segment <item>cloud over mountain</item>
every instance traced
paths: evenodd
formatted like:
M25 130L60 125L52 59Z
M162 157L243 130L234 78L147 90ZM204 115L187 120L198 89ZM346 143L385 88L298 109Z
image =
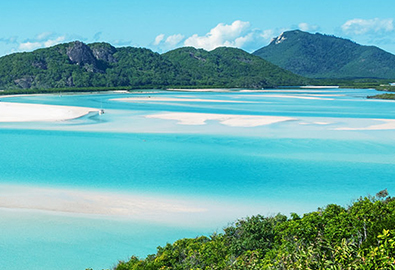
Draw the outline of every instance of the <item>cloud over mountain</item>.
M378 18L366 20L364 19L360 19L356 18L356 19L349 20L341 26L341 29L347 34L353 34L357 35L368 34L383 32L389 32L394 31L394 26L393 19L380 19Z
M202 48L208 50L212 50L218 47L224 46L233 47L241 47L252 38L253 32L250 31L250 23L238 20L229 25L222 23L211 29L206 35L202 36L194 35L185 40L184 44L187 46L192 46L196 48Z
M57 35L53 33L48 32L44 32L39 34L33 39L24 41L25 42L19 43L18 49L22 51L31 51L36 49L45 47L45 48L53 46L61 43L65 41L67 36L63 35Z
M165 51L179 47L185 46L189 46L197 48L201 48L209 51L222 46L241 48L247 51L251 51L263 44L268 42L275 35L274 30L269 29L267 30L263 30L252 28L250 22L236 20L230 24L220 23L213 28L207 33L203 35L194 34L188 37L181 34L172 35L167 37L163 34L157 36L152 44L154 48L159 51Z
M300 29L302 31L308 32L315 31L319 30L319 26L316 25L312 25L304 22L302 22L298 24L298 29Z

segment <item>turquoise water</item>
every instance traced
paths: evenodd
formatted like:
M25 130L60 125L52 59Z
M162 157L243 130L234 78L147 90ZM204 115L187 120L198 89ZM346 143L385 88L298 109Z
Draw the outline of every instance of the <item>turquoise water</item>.
M317 139L287 139L215 136L211 135L171 134L148 134L71 132L30 130L7 130L1 132L1 147L0 164L8 164L1 169L1 177L5 183L34 184L55 187L79 187L106 190L122 190L177 195L197 196L202 195L234 197L245 200L263 197L273 199L299 199L308 196L316 201L326 198L321 203L351 195L356 196L365 194L369 190L374 191L383 187L394 177L395 171L391 168L394 164L395 143L387 142ZM343 190L333 193L344 180L346 174L350 185L345 185ZM354 183L365 180L355 188Z
M126 260L133 255L143 256L149 253L154 253L156 247L160 244L177 240L181 235L188 237L195 237L203 232L209 234L209 230L198 230L176 227L170 227L160 224L106 219L53 214L49 213L0 210L1 217L0 222L1 233L0 240L0 260L2 269L85 269L89 267L96 269L103 269L112 268L120 260Z
M329 203L347 204L358 197L373 194L385 188L392 194L395 176L395 129L370 130L366 127L380 124L386 119L395 119L395 103L364 99L369 94L374 94L375 90L355 90L334 89L296 92L287 91L258 93L244 92L221 93L169 92L130 94L47 95L6 98L2 101L104 108L106 113L102 115L93 114L79 119L48 123L0 123L0 184L14 184L40 187L134 194L190 200L194 204L204 203L217 211L216 218L210 222L211 216L203 214L193 228L183 223L189 217L180 215L177 222L145 221L129 218L114 218L85 214L78 215L55 212L4 209L0 211L0 262L4 269L17 269L30 265L29 269L82 269L90 267L97 269L111 267L120 259L126 259L133 254L141 256L155 252L155 247L185 237L193 237L219 230L229 222L247 215L312 211ZM147 115L177 112L242 115L287 116L294 120L254 127L231 127L212 119L204 125L182 125L178 121L144 117ZM165 100L150 100L129 103L111 100L117 97L179 98L217 100L222 102L201 102Z

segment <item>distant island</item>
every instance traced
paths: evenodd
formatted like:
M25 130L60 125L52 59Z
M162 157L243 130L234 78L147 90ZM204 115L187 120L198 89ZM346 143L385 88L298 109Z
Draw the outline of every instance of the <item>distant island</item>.
M395 198L389 197L386 189L377 193L375 197L362 197L347 208L333 204L304 215L301 217L294 213L289 217L280 214L266 217L260 215L241 219L224 229L223 233L214 233L210 237L202 236L192 239L181 239L172 244L157 248L157 253L147 256L144 260L132 255L129 261L119 263L115 268L116 270L161 269L244 269L258 270L267 269L394 269L395 265Z

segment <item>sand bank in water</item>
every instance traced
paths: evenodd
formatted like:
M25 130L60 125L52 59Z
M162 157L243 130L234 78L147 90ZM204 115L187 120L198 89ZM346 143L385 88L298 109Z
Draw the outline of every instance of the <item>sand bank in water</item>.
M49 214L62 215L75 215L96 218L109 218L129 220L152 221L167 224L171 224L179 226L207 226L203 224L221 224L230 220L233 220L244 214L252 214L257 212L257 207L235 205L229 206L229 204L220 203L209 199L177 198L167 196L149 195L145 195L130 193L100 191L80 190L58 188L34 187L19 185L0 184L0 209L5 209L9 211L27 211L27 213L37 211L43 211Z
M79 107L64 106L50 105L32 104L18 103L4 102L0 101L0 122L21 122L44 121L56 121L67 120L77 118L85 115L92 111L99 111L98 109Z
M260 97L265 98L267 97L272 98L292 98L299 99L316 100L335 100L332 98L323 98L311 95L277 95L269 94L271 95L263 95Z
M206 88L208 89L165 89L168 91L173 91L190 92L232 92L232 90L230 89L222 88L210 88L212 89Z
M150 197L146 196L117 193L86 191L62 189L20 186L16 185L0 185L0 208L42 210L46 211L87 214L128 217L147 219L151 217L159 218L164 215L170 215L180 213L198 213L207 211L202 207L197 207L180 200Z
M267 125L271 124L285 121L296 120L295 118L276 116L266 116L244 115L217 114L195 113L182 113L168 113L148 115L147 114L146 118L152 118L168 120L177 120L178 124L187 125L202 125L206 124L206 121L211 120L219 121L221 124L234 127L253 127Z
M163 101L167 101L174 102L172 101L179 102L203 102L224 103L251 103L253 102L244 101L224 100L215 100L207 99L187 98L176 98L156 97L134 97L130 98L125 98L111 99L117 101L130 102L151 101L158 102Z
M384 123L372 125L364 127L350 127L336 128L336 130L390 130L395 129L395 119L370 119L373 120L382 122Z

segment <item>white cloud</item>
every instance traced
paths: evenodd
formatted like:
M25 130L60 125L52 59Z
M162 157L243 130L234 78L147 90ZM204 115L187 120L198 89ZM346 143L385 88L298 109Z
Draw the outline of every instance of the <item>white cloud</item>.
M356 18L348 21L341 26L342 29L344 33L358 35L378 33L389 32L393 31L394 29L393 19L381 19L377 18L368 20L360 19Z
M246 44L254 40L255 39L254 34L256 33L252 32L251 32L247 34L247 35L236 38L233 42L225 42L224 46L236 47L240 48L244 46Z
M44 32L42 33L37 35L36 39L38 40L42 40L46 39L50 36L54 34L50 32Z
M172 35L166 38L165 43L166 45L170 47L174 47L178 45L184 38L184 36L180 34L174 34L176 35Z
M29 51L37 49L43 46L42 45L40 42L28 42L30 41L19 44L19 49L23 51Z
M185 39L184 35L180 34L176 34L166 37L165 34L159 34L155 39L153 43L152 42L153 49L161 52L163 51L167 51L182 46L181 42Z
M269 40L273 38L274 38L275 34L275 31L272 29L267 29L269 30L265 30L260 34L263 39Z
M153 41L153 45L157 46L158 45L163 41L165 36L164 34L161 34L156 37L154 43Z
M66 37L64 36L60 36L55 39L51 39L47 40L44 42L43 43L45 47L49 47L62 43L64 40L65 42Z
M50 47L61 43L65 41L66 40L66 36L57 36L52 33L47 32L37 35L35 39L24 41L26 42L19 43L19 45L18 49L21 51L31 51L39 48Z
M250 33L247 33L250 28L250 23L238 20L229 25L221 23L217 25L217 26L210 30L210 32L203 36L194 35L185 40L184 45L187 46L192 46L198 48L202 48L208 50L212 50L220 46L239 47L243 46L244 42L252 38L246 36ZM243 37L245 39L239 39Z
M194 34L188 37L181 34L175 34L167 37L163 34L158 35L151 44L151 48L156 51L163 52L183 46L191 46L197 48L202 48L209 51L222 46L240 48L251 52L268 44L272 38L282 32L278 29L266 29L268 30L253 29L250 23L239 20L237 20L230 24L221 23L210 30L207 34L203 35Z
M302 31L308 32L312 31L316 31L320 28L316 25L311 25L307 23L303 22L301 22L300 24L299 22L298 28Z
M116 39L111 42L111 44L119 47L124 47L135 46L137 47L138 45L133 43L133 41L131 40Z

